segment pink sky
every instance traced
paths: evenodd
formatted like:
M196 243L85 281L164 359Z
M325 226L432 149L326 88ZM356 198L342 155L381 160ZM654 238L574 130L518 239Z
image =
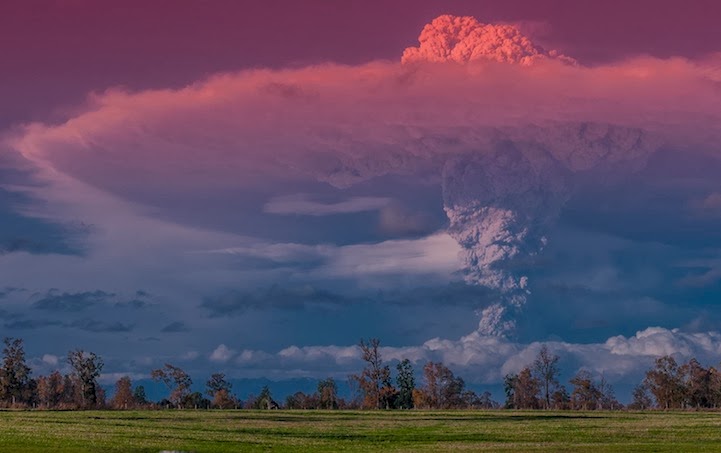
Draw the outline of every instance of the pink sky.
M675 55L698 57L717 50L721 37L721 2L710 0L681 1L649 0L592 2L568 0L512 1L507 0L473 1L347 1L342 3L321 0L245 2L218 0L212 2L160 0L150 2L133 0L111 3L88 0L6 0L0 3L0 100L0 127L23 121L52 118L54 110L77 103L89 91L120 85L136 89L181 86L213 72L259 66L296 66L323 61L355 64L377 59L398 59L402 49L414 44L423 25L440 14L471 15L485 22L519 22L535 42L573 56L586 65L642 54L664 57Z

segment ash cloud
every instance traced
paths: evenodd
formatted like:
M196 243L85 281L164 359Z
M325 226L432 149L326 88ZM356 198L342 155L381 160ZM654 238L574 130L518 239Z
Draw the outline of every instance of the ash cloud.
M242 193L260 194L261 201L250 205L262 214L264 201L282 202L279 213L299 212L313 215L380 210L380 230L422 232L422 222L378 202L390 194L354 195L337 204L277 198L294 192L311 193L306 187L343 190L371 187L384 178L410 178L436 185L443 194L443 209L448 219L448 232L460 247L464 282L498 292L493 304L480 303L480 335L503 335L513 330L514 317L530 297L535 282L524 269L554 241L553 228L570 200L585 214L597 208L590 221L615 234L634 234L643 241L662 237L680 247L699 224L681 224L669 209L643 225L645 231L630 231L629 213L643 218L647 199L631 196L630 189L699 200L700 209L713 209L717 187L690 188L674 179L673 169L701 154L718 163L721 125L718 64L700 61L642 58L594 67L575 65L535 45L512 26L484 25L472 19L443 16L424 28L420 46L406 51L401 63L377 62L351 67L330 64L278 71L265 69L218 75L177 90L152 90L134 93L115 89L92 97L87 110L59 125L29 124L7 144L37 167L37 175L50 187L38 192L49 200L74 205L83 214L102 223L109 208L84 194L97 190L179 224L187 221L187 209L194 215L208 206L206 200L225 197L222 210L232 213ZM426 239L431 251L423 255L401 243L344 245L342 250L324 246L292 245L332 263L318 271L326 278L346 278L387 273L429 272L438 273L438 260L453 264L441 251L455 251L440 233ZM113 257L125 253L124 247L154 228L158 242L171 235L175 240L169 247L223 250L231 254L237 235L211 236L147 221L135 230L120 231ZM649 166L662 153L669 154L662 177L665 186L659 187ZM253 297L242 302L214 305L230 312L261 303ZM176 263L183 254L155 247ZM605 195L603 206L590 196L595 189ZM227 270L222 285L237 276ZM613 210L631 198L626 211ZM112 231L112 221L106 221L105 228Z
M545 58L556 58L569 63L575 63L573 59L559 54L555 51L548 52L535 44L514 25L494 24L485 24L470 16L462 16L443 15L436 18L424 27L419 37L419 46L406 48L401 59L402 63L431 62L446 62L467 63L472 61L481 60L528 65Z

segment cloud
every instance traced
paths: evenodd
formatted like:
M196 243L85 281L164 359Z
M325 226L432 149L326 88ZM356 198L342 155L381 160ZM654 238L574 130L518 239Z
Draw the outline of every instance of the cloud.
M67 326L94 333L110 333L129 332L133 330L134 326L135 325L118 322L108 322L86 318L84 318L67 324Z
M556 51L547 52L535 44L514 25L492 24L482 24L475 17L443 15L436 18L424 27L419 37L419 47L409 47L403 52L402 63L427 62L448 62L465 63L476 60L487 60L505 63L515 63L523 65L530 65L542 58L558 58L568 62L574 62L571 58L560 55Z
M306 194L297 194L273 198L264 205L263 212L274 214L293 214L317 216L321 216L339 214L344 214L378 210L389 204L391 200L387 198L373 197L355 197L342 201L334 203L325 203L314 201Z
M183 322L179 321L175 321L167 325L161 329L161 332L168 333L188 332L191 329Z
M209 357L209 361L224 363L231 359L236 352L230 349L223 344L220 344L211 354Z
M432 232L432 221L429 215L423 212L413 212L398 203L391 203L381 208L379 214L379 228L383 231L391 234L400 235L415 235L428 234Z
M418 239L394 239L377 243L336 246L329 244L311 245L288 243L252 243L240 246L207 251L212 254L253 257L267 259L277 263L303 263L307 268L306 275L317 278L362 277L387 278L396 278L399 274L411 278L417 275L425 281L430 278L447 280L451 274L459 269L460 263L458 255L460 250L456 242L446 233L437 233Z
M519 343L495 336L485 336L474 333L456 340L433 338L418 346L382 347L381 354L384 360L392 362L407 358L419 368L428 361L441 361L469 382L491 384L500 382L505 374L516 373L532 363L542 344L546 344L552 352L560 356L564 375L570 378L578 369L585 368L599 375L603 375L613 383L620 383L626 387L635 385L657 357L664 355L671 355L681 362L695 357L703 363L715 364L721 349L721 336L718 332L690 333L656 327L650 327L628 337L614 336L601 343L570 343L559 341ZM274 353L246 350L237 356L236 361L244 366L262 369L269 373L276 373L282 370L293 369L302 375L321 377L326 373L340 375L354 372L362 366L359 349L355 346L291 346Z
M92 292L70 293L59 293L56 291L52 291L32 304L33 308L40 310L68 312L78 312L97 305L105 303L114 298L115 294L97 290Z
M207 297L202 301L201 306L209 311L211 316L215 317L240 315L249 310L264 310L276 308L297 310L314 306L332 306L351 303L349 299L338 294L306 285L307 286L284 288L275 286L265 289L260 289L252 292L248 291L231 291L215 297Z
M35 254L61 254L76 255L84 252L81 241L87 233L87 226L74 222L62 222L44 217L40 217L34 214L33 206L41 201L26 192L29 188L27 179L31 177L29 172L25 169L19 170L4 169L1 161L4 154L9 154L0 147L0 217L4 220L0 225L0 255L22 252L27 252Z
M216 309L238 313L262 303L252 290L284 279L292 288L338 286L373 288L459 280L487 289L498 298L490 307L484 291L469 295L482 315L477 331L484 334L506 334L523 306L535 296L539 263L552 244L570 242L558 225L670 248L668 263L710 254L721 241L717 219L688 215L689 199L713 206L718 187L721 123L718 61L640 58L592 67L570 65L539 48L512 27L484 25L469 19L443 18L433 23L415 54L430 53L414 63L373 62L355 67L331 64L281 70L261 69L215 75L182 88L130 92L118 88L95 94L64 123L26 125L3 142L2 152L16 156L29 168L32 182L19 191L34 200L21 214L44 223L92 225L83 237L85 254L34 256L26 246L0 256L0 275L13 284L36 288L79 286L78 279L93 279L102 288L149 288L194 316L198 298L223 288L236 288L227 304L214 303ZM366 234L416 234L423 222L405 202L431 187L440 195L435 208L446 216L448 229L408 241ZM575 278L562 263L593 255L594 242L586 240L548 264L547 276ZM676 279L663 260L643 264L623 250L614 259ZM627 274L610 265L590 287L612 280L620 288ZM558 306L547 300L538 323L553 323ZM308 213L295 225L292 216L267 215L268 204L277 211ZM277 238L295 230L320 231L301 238ZM317 215L353 211L352 216ZM287 310L298 306L277 298ZM453 61L430 64L435 57ZM288 193L314 194L289 198Z
M59 362L59 360L57 356L49 354L44 354L42 357L42 362L49 365L53 366L57 366Z
M198 352L194 350L190 350L180 356L181 360L191 361L196 359L200 356L199 352Z
M675 159L685 159L690 148L710 149L719 137L718 93L707 67L690 61L642 59L592 68L564 65L547 58L525 67L475 60L465 65L405 65L378 62L356 67L329 65L281 71L261 70L219 75L178 90L155 90L133 93L114 90L94 96L88 109L61 125L30 125L8 144L40 169L37 174L55 189L37 191L58 205L77 204L91 199L81 212L103 223L102 232L114 256L129 255L121 247L155 230L157 241L146 245L171 261L176 247L192 248L191 240L219 242L220 236L142 219L133 230L112 225L108 204L87 197L94 186L119 198L112 206L121 205L125 200L147 206L160 217L181 223L213 199L232 193L270 194L256 212L320 214L380 210L379 231L422 231L422 221L385 204L394 194L355 195L338 202L321 202L303 195L288 199L286 187L323 184L357 190L385 177L422 179L439 185L451 237L461 248L466 281L507 292L495 311L506 313L497 319L503 326L524 305L534 281L516 268L517 262L538 255L553 238L546 235L569 199L586 193L585 181L600 180L612 185L642 171L659 149L676 149ZM389 242L331 247L297 245L292 252L313 255L328 265L312 267L326 278L432 272L457 270L458 257L446 237L435 235L412 244L434 249L425 256L410 248L411 243ZM312 96L287 98L267 89L268 83L289 84ZM123 206L120 226L137 217L142 208ZM252 217L251 203L243 216ZM502 333L504 329L490 328L489 333Z
M17 319L5 323L4 326L5 328L13 330L32 330L56 326L60 326L63 324L59 321L42 319Z
M713 219L717 219L721 218L721 192L713 192L699 200L692 200L689 204L692 211L699 216Z
M17 288L9 286L4 288L0 289L0 299L6 298L7 297L14 293L20 293L25 292L28 290L21 288Z

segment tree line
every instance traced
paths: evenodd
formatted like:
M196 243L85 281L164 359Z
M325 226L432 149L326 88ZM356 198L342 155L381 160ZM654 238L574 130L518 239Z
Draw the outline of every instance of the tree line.
M713 367L704 367L695 358L679 365L672 356L659 357L633 392L633 401L626 407L616 399L613 387L601 376L596 378L589 370L581 369L568 381L570 391L560 381L559 357L543 345L533 361L517 373L507 374L504 378L505 403L494 402L489 392L477 393L466 387L465 381L441 362L427 362L420 371L421 382L416 383L416 373L410 360L404 359L395 365L395 374L382 357L379 339L361 340L359 346L364 368L347 379L354 391L350 399L339 398L337 382L332 378L320 380L314 393L295 392L280 403L273 399L270 389L266 385L257 396L251 394L243 401L233 393L231 383L223 373L213 373L206 382L204 393L192 390L193 382L189 374L171 363L151 371L151 378L167 387L169 396L159 401L149 401L142 385L134 386L129 376L120 377L115 384L113 396L108 399L98 382L104 363L97 354L78 349L70 351L66 359L71 371L64 375L57 370L45 376L32 377L31 369L27 364L22 339L5 337L0 375L0 407L73 410L78 409L281 409L534 409L579 410L713 409L721 407L721 371Z

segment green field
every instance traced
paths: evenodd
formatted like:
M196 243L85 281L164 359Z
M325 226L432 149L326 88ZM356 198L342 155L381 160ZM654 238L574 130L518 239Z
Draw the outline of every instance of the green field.
M721 413L665 412L630 413L588 412L452 411L362 412L284 411L94 411L84 412L4 411L0 414L0 451L151 451L172 450L195 451L544 451L721 451Z

